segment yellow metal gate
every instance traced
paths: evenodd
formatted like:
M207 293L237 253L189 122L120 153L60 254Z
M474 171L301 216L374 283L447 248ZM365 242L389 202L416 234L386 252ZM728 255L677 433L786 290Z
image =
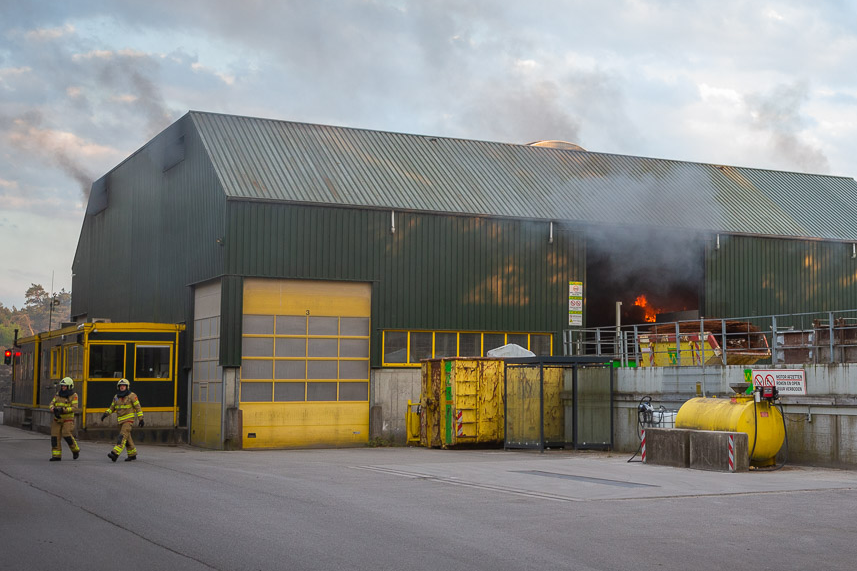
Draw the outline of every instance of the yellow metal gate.
M369 352L371 285L362 283L297 280L246 279L244 283L240 407L243 412L243 448L312 447L359 445L368 443L369 421Z

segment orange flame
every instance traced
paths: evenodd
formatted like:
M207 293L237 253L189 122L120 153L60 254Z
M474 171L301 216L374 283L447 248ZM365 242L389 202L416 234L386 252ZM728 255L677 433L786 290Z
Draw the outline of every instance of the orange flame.
M646 322L655 322L657 310L649 304L647 299L645 295L640 295L634 300L634 305L640 307L644 310L644 318Z

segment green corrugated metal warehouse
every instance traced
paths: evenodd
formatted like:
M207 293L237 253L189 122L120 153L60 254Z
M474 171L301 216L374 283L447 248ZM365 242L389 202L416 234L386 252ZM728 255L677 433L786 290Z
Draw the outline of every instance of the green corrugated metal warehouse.
M517 145L381 132L191 111L93 184L73 265L73 318L187 323L190 338L183 355L183 411L192 443L215 448L334 446L366 443L370 437L400 437L406 398L419 398L418 360L428 357L478 355L506 343L518 343L538 354L561 354L561 332L570 327L569 292L572 281L582 283L584 308L574 326L612 324L615 301L624 301L624 323L642 318L632 300L643 293L661 311L694 311L709 318L857 308L857 223L857 186L854 179L625 156L531 145Z

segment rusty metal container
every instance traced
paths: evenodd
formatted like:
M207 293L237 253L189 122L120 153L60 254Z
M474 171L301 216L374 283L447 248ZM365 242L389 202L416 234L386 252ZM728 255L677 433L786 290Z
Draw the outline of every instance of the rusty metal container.
M503 396L504 363L503 359L481 358L449 358L428 360L422 362L420 421L420 445L428 447L448 447L477 444L502 444L504 435Z

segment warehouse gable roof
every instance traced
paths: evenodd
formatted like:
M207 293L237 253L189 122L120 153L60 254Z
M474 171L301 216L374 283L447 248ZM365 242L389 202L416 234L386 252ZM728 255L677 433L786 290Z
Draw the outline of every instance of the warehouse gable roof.
M228 197L322 204L589 223L687 228L706 231L846 240L857 240L857 184L852 178L815 175L530 146L395 133L197 112L189 112Z

